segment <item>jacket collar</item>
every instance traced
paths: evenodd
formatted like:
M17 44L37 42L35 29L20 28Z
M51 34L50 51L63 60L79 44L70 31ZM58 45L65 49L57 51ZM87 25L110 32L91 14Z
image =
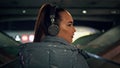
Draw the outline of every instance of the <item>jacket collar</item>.
M47 36L41 41L44 42L53 42L51 43L57 42L66 46L63 46L68 49L70 49L74 51L75 50L76 52L77 48L75 46L69 43L65 40L62 38L55 36ZM60 45L60 47L61 47L61 46Z
M55 36L47 36L41 41L45 42L43 41L47 42L45 41L52 42L57 42L67 45L73 46L73 45L69 43L65 40L62 38Z

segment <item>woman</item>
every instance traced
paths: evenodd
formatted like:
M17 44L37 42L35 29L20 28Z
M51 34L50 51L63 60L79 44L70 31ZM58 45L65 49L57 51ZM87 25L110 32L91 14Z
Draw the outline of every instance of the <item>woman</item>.
M40 42L43 36L46 35L44 36L50 35L48 31L50 25L52 24L51 21L50 15L53 15L49 12L53 12L54 16L55 15L55 24L58 25L59 31L60 32L56 35L59 37L61 37L68 41L70 44L72 42L73 34L74 36L75 29L73 25L73 21L72 17L69 12L64 9L60 8L57 8L53 6L53 7L48 4L46 4L42 6L38 15L38 16L35 27L35 35L34 42ZM55 10L55 14L54 13L54 12ZM51 7L52 9L50 9ZM54 11L53 11L51 10L54 10Z
M73 25L73 19L71 15L67 10L57 7L53 6L49 4L44 4L40 9L37 20L35 26L35 32L34 43L30 43L23 45L23 46L20 52L20 56L22 64L23 67L26 68L89 68L87 63L83 56L80 54L78 52L77 48L71 45L73 36L75 31L75 29Z

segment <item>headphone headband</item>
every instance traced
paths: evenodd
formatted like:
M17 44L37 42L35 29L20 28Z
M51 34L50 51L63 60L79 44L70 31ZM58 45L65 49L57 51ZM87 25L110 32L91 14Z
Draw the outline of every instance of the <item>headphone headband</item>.
M55 21L55 16L56 10L56 6L54 6L51 8L50 15L51 23L53 24Z

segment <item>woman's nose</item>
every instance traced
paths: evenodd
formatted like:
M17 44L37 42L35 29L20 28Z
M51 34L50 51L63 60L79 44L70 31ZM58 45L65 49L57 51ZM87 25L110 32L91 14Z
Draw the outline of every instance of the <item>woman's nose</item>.
M75 26L74 28L73 26L73 31L76 32Z

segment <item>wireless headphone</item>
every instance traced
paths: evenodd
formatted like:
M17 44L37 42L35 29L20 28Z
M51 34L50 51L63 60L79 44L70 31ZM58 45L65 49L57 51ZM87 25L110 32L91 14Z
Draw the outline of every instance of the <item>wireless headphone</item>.
M58 26L56 21L55 20L56 7L55 5L52 9L51 7L50 16L51 24L48 28L48 31L49 35L54 36L56 36L59 32L59 26Z

